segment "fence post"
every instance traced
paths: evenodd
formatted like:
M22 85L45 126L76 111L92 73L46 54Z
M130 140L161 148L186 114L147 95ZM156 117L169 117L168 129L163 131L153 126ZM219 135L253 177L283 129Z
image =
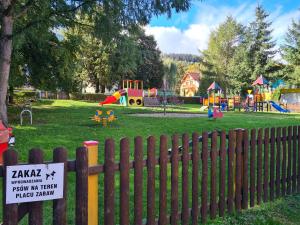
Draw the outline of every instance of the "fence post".
M241 210L242 196L242 178L243 180L242 173L243 169L242 160L242 148L243 134L243 130L241 129L237 130L236 131L236 167L235 172L236 170L235 179L235 207L238 212Z
M156 224L155 221L155 162L155 137L151 136L150 136L147 141L147 224L152 225Z
M248 130L244 130L243 135L243 165L242 178L243 176L242 185L242 209L247 209L248 207L248 193L249 189L248 184L248 160L249 142L249 134Z
M199 191L198 187L199 177L199 145L198 141L199 135L198 133L193 133L192 136L193 143L192 150L192 224L194 225L198 224L198 218L199 214L198 205L198 197Z
M64 163L64 185L63 196L65 196L61 199L57 199L53 201L53 225L66 225L66 218L67 198L67 172L67 153L66 149L62 148L55 148L53 154L53 161L56 163Z
M189 223L190 218L189 207L189 186L188 188L189 180L189 154L189 139L188 134L185 133L182 137L182 147L183 145L182 154L182 225L188 225Z
M232 213L233 212L234 196L234 163L235 145L235 134L233 130L231 130L229 131L228 150L228 202L227 206L228 210L228 213Z
M297 177L296 167L297 165L297 127L295 126L293 126L293 145L292 162L292 193L296 193Z
M256 136L256 131L257 130L253 129L251 131L250 151L250 207L254 207L255 201L255 188L256 184L255 179L255 172L256 150L257 141Z
M203 131L202 136L202 153L201 151L202 159L201 157L202 163L202 170L201 191L201 223L205 223L207 219L207 202L208 198L207 194L208 190L208 140L208 133ZM193 157L192 161L193 165L193 189L192 187L193 195L192 201L193 203L193 209L192 214L194 219L195 216L195 219L193 221L193 225L198 223L197 219L198 213L198 166L199 162L198 137L197 138L196 136L195 141L193 137L193 144L195 147L193 146Z
M3 225L17 225L18 223L18 204L6 204L6 167L9 166L16 165L18 162L18 155L16 151L12 150L9 150L4 152L4 167L3 192Z
M78 147L76 151L76 225L88 225L88 156L87 149L84 147Z
M29 204L29 225L32 225L43 224L43 202L34 202ZM29 163L34 164L38 164L43 163L43 152L39 149L31 149L29 155Z
M134 191L134 224L138 225L142 225L143 215L143 146L142 137L139 136L134 139Z
M130 190L129 183L130 183L129 178L130 167L129 166L129 160L130 154L129 139L127 138L122 138L120 142L120 225L125 225L130 224L129 216L130 214L129 209L130 211L129 194Z
M95 174L93 175L89 175L88 178L88 225L98 225L98 176L99 175ZM98 146L99 142L97 141L85 141L83 146L87 148L88 158L88 166L94 166L98 164Z
M105 162L104 166L105 170L104 175L104 224L107 225L114 225L115 223L115 216L114 218L115 210L115 158L115 144L113 139L107 139L105 142Z
M270 183L269 182L269 144L270 140L269 135L269 128L265 128L264 133L264 173L263 190L263 201L266 202L268 201L269 197L268 192Z
M220 170L219 174L220 179L219 188L219 216L224 216L225 212L225 207L226 199L225 194L226 186L225 188L226 183L226 179L225 181L226 175L226 151L227 153L226 144L226 132L224 131L222 131L220 137Z
M167 136L163 134L160 138L160 154L159 163L160 173L159 177L160 181L159 202L160 200L159 209L159 215L158 224L161 225L167 224L167 158L168 154L167 145Z
M297 171L298 169L297 182L297 192L300 193L300 126L298 126L298 138L297 136L298 144L298 156L297 160L298 162L297 161L298 166Z

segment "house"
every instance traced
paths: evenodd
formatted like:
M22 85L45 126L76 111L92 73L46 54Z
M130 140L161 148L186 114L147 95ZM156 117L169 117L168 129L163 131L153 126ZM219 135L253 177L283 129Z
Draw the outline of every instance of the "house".
M180 96L192 97L193 96L197 93L200 85L200 82L201 74L197 72L187 72L183 77L181 81L180 92Z

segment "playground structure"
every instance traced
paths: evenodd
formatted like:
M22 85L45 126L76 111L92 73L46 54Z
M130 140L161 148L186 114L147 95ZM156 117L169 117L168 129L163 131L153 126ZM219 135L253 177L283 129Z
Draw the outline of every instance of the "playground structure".
M217 107L222 111L226 111L238 109L239 111L241 108L241 97L239 96L235 96L231 98L226 98L222 97L222 88L215 82L213 82L209 87L207 90L207 92L208 98L204 98L203 101L203 110L209 108L210 106Z
M109 110L105 112L101 110L96 110L96 112L95 114L91 119L96 122L100 124L104 127L107 127L107 125L117 120L117 117L115 115L113 110Z
M145 102L148 104L156 104L158 100L157 99L157 93L158 93L156 88L152 88L147 90L143 90L143 81L139 80L123 80L122 85L122 89L115 92L112 96L108 96L104 101L99 103L101 105L107 104L114 103L120 100L120 104L124 106L137 107L143 106Z
M251 99L250 94L247 97L247 108L250 112L251 107L254 112L260 111L258 112L268 111L266 112L272 111L272 108L279 112L283 113L287 113L291 111L287 109L287 105L286 104L284 108L282 105L284 104L278 104L273 101L272 100L272 93L269 87L269 81L267 81L261 74L252 84L254 90L254 94Z
M300 103L300 89L283 89L281 92L281 103L277 103L272 100L272 93L269 87L269 82L263 76L259 76L257 80L252 83L253 90L251 89L247 90L248 93L245 99L243 101L240 95L229 98L222 97L222 88L215 82L212 83L207 90L208 98L204 98L202 101L203 106L201 107L200 111L204 111L210 107L217 108L221 111L228 111L233 110L234 112L237 108L240 112L242 108L247 112L253 111L254 112L272 111L273 109L279 112L284 113L291 112L287 108L287 103L296 104ZM300 108L299 105L295 106Z

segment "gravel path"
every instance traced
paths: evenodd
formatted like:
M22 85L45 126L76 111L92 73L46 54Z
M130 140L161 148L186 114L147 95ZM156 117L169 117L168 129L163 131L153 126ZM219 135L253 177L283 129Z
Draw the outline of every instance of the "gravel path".
M166 115L163 114L165 113L142 113L138 114L130 114L131 116L142 117L152 117L161 118L165 117L172 118L194 118L207 117L207 115L205 114L200 114L184 113L166 113Z

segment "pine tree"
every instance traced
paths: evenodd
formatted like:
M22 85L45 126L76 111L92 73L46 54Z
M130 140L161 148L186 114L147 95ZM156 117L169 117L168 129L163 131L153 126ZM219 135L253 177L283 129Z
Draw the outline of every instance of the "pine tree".
M291 84L300 85L300 18L297 22L293 20L291 27L289 28L285 38L286 42L282 49L283 49L283 57L288 63L288 67L292 70L288 74L288 79Z
M256 79L259 75L263 75L268 77L268 73L272 68L271 62L276 53L274 49L275 43L272 39L272 29L270 28L272 23L268 21L269 14L263 9L261 5L258 5L256 9L256 14L255 12L256 17L255 21L250 24L250 32L249 53L249 57L252 69L251 79Z

